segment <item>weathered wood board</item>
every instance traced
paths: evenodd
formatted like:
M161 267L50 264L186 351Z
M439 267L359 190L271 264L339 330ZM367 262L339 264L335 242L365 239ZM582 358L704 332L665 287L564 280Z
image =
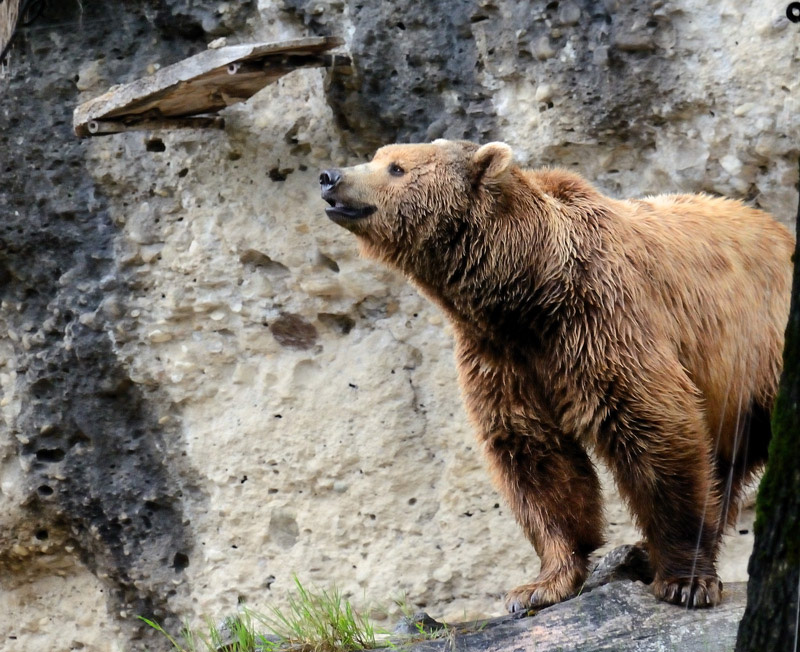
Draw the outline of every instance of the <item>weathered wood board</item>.
M8 47L14 35L19 18L19 13L21 0L0 0L0 64L2 64L4 58Z
M189 58L161 69L152 75L127 84L113 87L104 94L78 106L73 115L74 132L80 137L120 132L136 128L218 126L222 122L212 115L225 107L246 100L264 87L297 68L330 65L340 66L350 64L346 57L323 54L342 43L339 39L331 37L312 37L283 42L236 45L207 50Z

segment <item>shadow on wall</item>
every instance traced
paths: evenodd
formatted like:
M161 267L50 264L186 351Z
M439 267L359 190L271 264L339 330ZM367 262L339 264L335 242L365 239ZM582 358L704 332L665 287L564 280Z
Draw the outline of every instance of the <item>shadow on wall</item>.
M181 503L203 499L180 460L168 458L163 441L169 427L155 412L141 388L133 383L115 355L113 338L124 320L128 283L113 257L116 229L87 168L86 149L71 133L71 111L78 102L77 72L85 62L102 60L109 78L121 80L139 75L155 52L142 50L140 43L154 34L148 15L164 31L157 43L159 60L176 60L204 47L209 10L185 9L177 2L159 2L154 10L138 2L85 3L76 1L46 4L33 29L20 31L9 61L10 72L1 89L8 109L0 113L0 153L3 181L0 191L0 292L3 326L13 350L16 378L11 399L19 410L12 421L7 415L1 447L7 457L15 448L24 473L24 497L0 551L0 565L36 573L36 543L48 542L51 556L73 554L109 586L110 611L170 617L170 597L185 589L174 584L192 560L192 546ZM16 531L22 539L7 536Z

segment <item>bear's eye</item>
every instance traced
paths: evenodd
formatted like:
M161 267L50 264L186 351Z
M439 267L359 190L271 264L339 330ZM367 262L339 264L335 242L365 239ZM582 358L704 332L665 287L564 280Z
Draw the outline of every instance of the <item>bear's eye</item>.
M405 171L402 167L395 163L392 163L388 169L389 173L393 176L399 177L404 175Z

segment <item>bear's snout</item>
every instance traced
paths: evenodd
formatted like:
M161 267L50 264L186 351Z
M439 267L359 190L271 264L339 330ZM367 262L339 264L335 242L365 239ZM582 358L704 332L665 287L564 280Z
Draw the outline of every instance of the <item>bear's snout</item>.
M339 183L341 181L342 175L341 171L336 169L329 169L321 172L319 180L323 196L328 192L332 191Z
M322 197L330 206L325 210L329 218L336 223L352 230L359 221L371 215L376 211L376 207L347 197L348 192L342 192L341 184L343 177L342 171L338 169L329 169L321 172L319 179Z

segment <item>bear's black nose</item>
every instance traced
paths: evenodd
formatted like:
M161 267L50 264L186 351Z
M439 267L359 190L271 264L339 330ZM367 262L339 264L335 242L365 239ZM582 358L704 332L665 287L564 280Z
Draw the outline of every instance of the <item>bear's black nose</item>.
M342 175L340 171L335 169L328 169L330 170L325 170L320 174L319 181L323 191L328 191L333 189L341 181Z

